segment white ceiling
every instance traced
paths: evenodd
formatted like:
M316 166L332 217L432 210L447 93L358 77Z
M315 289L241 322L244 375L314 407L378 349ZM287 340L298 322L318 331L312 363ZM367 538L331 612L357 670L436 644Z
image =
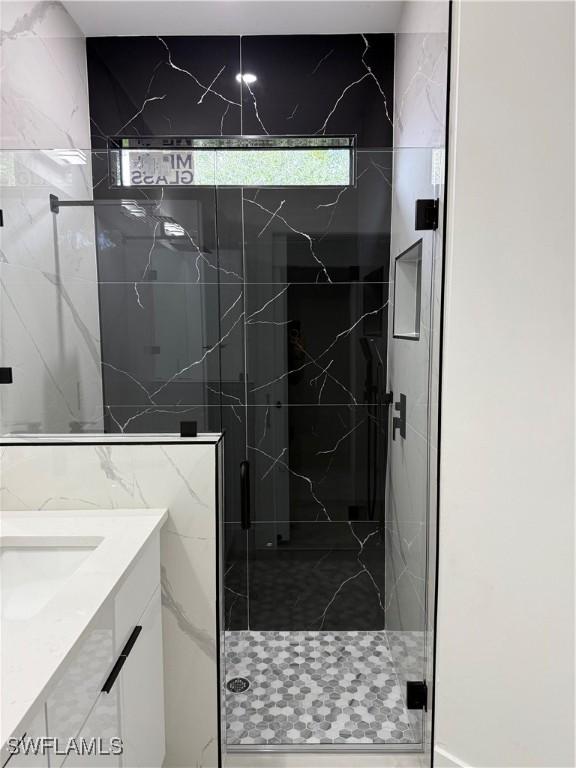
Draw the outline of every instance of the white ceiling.
M86 36L173 35L328 34L372 32L376 33L396 31L403 4L400 0L67 0L63 4Z

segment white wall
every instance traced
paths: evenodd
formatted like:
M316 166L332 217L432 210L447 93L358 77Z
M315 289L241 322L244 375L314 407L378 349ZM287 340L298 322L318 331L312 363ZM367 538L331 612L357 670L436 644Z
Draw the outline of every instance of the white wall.
M455 7L448 213L448 238L442 406L439 597L436 726L437 765L502 766L574 766L574 613L573 420L574 94L574 5L551 2L462 2Z
M84 164L70 165L45 149L90 148L89 116L85 48L85 38L60 3L54 2L3 2L1 3L1 41L0 52L2 104L0 119L0 177L4 226L0 231L0 365L14 368L14 384L0 386L1 431L65 432L102 429L102 404L97 280L93 211L89 208L68 208L55 217L49 210L49 193L65 198L88 199L92 197L90 153L85 154Z

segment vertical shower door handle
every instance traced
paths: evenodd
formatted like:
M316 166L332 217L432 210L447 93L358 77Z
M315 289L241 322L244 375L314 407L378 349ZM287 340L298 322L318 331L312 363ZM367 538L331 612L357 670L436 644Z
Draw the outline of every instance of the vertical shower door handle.
M393 405L399 415L393 417L392 432L392 437L394 441L396 438L396 431L400 431L400 435L404 440L406 437L406 426L407 404L406 395L400 393L400 400Z
M241 511L241 528L245 530L249 529L251 525L250 494L250 466L248 461L242 461L240 467L240 477Z

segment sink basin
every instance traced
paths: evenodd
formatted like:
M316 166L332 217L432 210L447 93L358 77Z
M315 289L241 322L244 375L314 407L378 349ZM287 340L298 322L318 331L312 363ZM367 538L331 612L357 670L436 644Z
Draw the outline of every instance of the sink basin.
M72 542L63 544L41 543L30 545L0 543L0 592L1 596L0 609L2 620L27 619L39 613L61 587L97 547L98 543L84 544Z

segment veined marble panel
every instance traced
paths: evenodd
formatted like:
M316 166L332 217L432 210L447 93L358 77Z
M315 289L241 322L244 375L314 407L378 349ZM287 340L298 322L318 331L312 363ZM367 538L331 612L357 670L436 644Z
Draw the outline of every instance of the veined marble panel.
M152 37L92 38L88 44L94 146L104 146L108 135L163 135L170 134L223 135L302 134L311 135L354 134L362 147L384 147L392 145L394 36L390 34L371 34L367 34L218 37ZM237 78L241 71L255 77L250 82Z
M49 209L49 195L84 200L92 198L92 179L85 46L84 36L59 2L6 2L2 4L0 60L2 68L2 112L0 122L0 179L4 225L1 231L0 255L3 296L0 323L2 346L1 365L14 368L14 385L0 388L1 431L61 432L100 431L103 424L101 375L99 366L100 338L93 211L88 208L68 208L56 216Z
M3 102L2 115L0 119L2 148L39 149L78 147L85 150L90 147L85 50L85 39L78 27L60 2L40 1L12 2L8 0L2 4L0 60L2 68Z
M449 31L449 3L445 0L415 1L404 4L396 38L395 69L394 143L396 147L428 147L431 151L428 163L410 163L410 155L400 151L394 171L391 247L391 267L396 256L422 237L422 293L421 337L418 342L391 339L389 351L390 389L407 394L407 438L392 443L389 465L388 506L394 519L390 533L388 565L394 568L394 600L387 629L400 630L399 636L419 638L427 645L425 679L433 680L434 611L426 608L425 596L435 594L437 502L437 459L440 341L444 191L444 152L446 125ZM414 203L417 198L437 198L439 202L439 228L434 232L414 232ZM430 760L431 717L429 713L424 720L424 760ZM391 651L398 667L402 667L405 654L404 644L391 642Z
M102 423L102 399L98 310L95 284L88 281L62 277L52 272L24 268L3 262L0 266L0 365L13 367L14 384L0 387L3 432L60 432L65 433L100 430Z
M311 134L320 135L355 134L360 147L384 147L392 145L394 36L390 34L370 34L368 30L366 34L344 35L297 35L247 36L242 38L242 66L244 73L254 75L257 79L253 82L243 81L243 131L248 134Z
M216 592L217 553L216 546L217 504L216 478L218 445L214 439L208 444L147 444L144 436L142 444L67 445L5 446L0 449L0 506L4 509L63 509L168 508L169 516L161 535L161 549L167 755L165 765L169 767L198 765L204 768L216 768L218 761L217 725L217 683Z
M413 0L404 4L398 31L395 36L395 70L394 147L443 147L445 142L445 123L447 88L448 36L448 15L449 5L446 0Z

